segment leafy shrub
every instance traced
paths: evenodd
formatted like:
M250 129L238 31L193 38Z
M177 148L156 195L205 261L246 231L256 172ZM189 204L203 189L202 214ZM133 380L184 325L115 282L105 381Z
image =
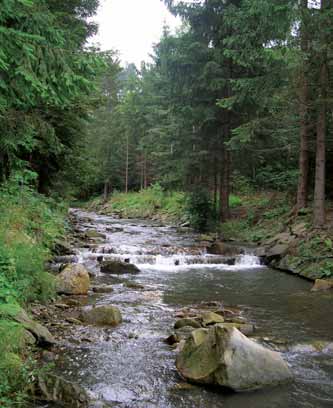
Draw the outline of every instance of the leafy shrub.
M207 230L212 223L214 219L214 214L212 202L209 193L205 190L201 188L197 188L192 192L188 195L186 203L186 209L187 217L189 221L191 226L196 230L202 232Z
M230 208L235 208L241 205L242 205L242 199L238 196L231 194L229 197L229 204Z

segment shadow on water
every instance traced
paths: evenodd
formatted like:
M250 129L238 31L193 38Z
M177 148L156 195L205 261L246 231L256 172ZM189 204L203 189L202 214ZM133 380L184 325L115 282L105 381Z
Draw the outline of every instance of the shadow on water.
M153 407L164 408L268 408L295 408L333 407L333 354L329 352L287 351L283 353L295 375L295 382L288 385L251 393L236 394L202 387L185 385L175 370L175 352L162 341L170 334L175 318L175 311L180 307L207 301L221 301L227 306L236 306L242 309L247 319L255 323L257 327L256 335L269 338L283 345L302 344L320 340L333 341L332 294L310 294L310 283L289 275L277 272L258 265L239 262L232 266L216 262L204 263L205 253L192 232L180 232L173 228L160 226L150 222L114 219L77 211L76 216L83 228L97 229L107 235L106 241L93 253L98 255L101 248L112 248L114 256L121 255L133 259L134 255L150 253L157 258L156 262L137 264L141 271L137 276L122 276L122 280L129 280L142 284L146 289L138 290L125 287L118 278L114 286L114 292L98 297L94 300L97 304L116 304L121 310L124 317L124 323L115 329L81 328L87 336L98 340L75 345L69 341L64 353L62 372L66 377L81 384L108 406L116 407L147 408ZM99 274L96 278L97 283L114 283L113 277ZM202 256L202 263L186 264L186 256ZM92 253L87 250L80 250L80 262L87 262ZM111 226L118 231L111 233L106 232ZM176 266L175 258L181 260Z

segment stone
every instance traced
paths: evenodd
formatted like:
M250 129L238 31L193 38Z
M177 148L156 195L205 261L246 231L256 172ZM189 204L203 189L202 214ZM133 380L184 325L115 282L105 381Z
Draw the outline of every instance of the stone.
M90 285L90 279L89 274L87 270L83 265L79 264L71 264L66 267L56 278L56 289L59 294L74 295L87 295Z
M235 328L239 330L242 333L247 336L253 334L255 330L254 325L250 324L239 323L233 322L226 322L228 323L223 323L219 324L220 326L225 328L227 329L231 328Z
M54 345L56 341L47 328L30 318L24 309L20 309L20 311L15 315L13 317L14 320L19 323L22 324L25 329L32 334L36 341L39 346L46 346L46 347ZM32 339L29 335L29 342L32 343ZM28 335L26 335L26 339L28 340Z
M106 235L95 230L89 230L85 232L85 237L90 238L99 238L106 239Z
M226 242L217 241L207 248L207 252L210 254L221 255L232 257L236 256L240 254L244 253L244 248L240 247L239 246L226 243Z
M88 309L84 309L82 312L82 320L86 323L90 324L99 325L116 326L122 322L122 316L120 310L114 306L107 305L103 306L98 306Z
M287 365L278 352L272 351L249 339L235 328L226 328L218 324L204 331L200 328L198 335L195 330L186 341L176 360L176 366L181 376L190 382L207 385L220 386L237 392L254 390L291 381L292 375Z
M116 260L106 260L101 263L101 272L103 273L118 274L135 274L140 272L139 268L133 264L128 263Z
M128 288L133 289L141 290L145 288L144 286L138 283L134 282L125 282L124 285L125 286Z
M316 279L315 282L314 286L312 287L311 291L315 292L318 291L332 290L333 288L333 278L329 279Z
M176 334L173 334L171 335L164 340L165 343L169 345L173 345L179 342L180 341L180 337Z
M110 285L99 285L101 286L96 286L92 287L93 292L98 293L109 293L113 292L113 287Z
M285 255L288 250L289 246L288 244L277 244L272 247L266 250L266 252L265 257L270 260L276 258L280 258Z
M42 401L52 402L61 404L61 406L66 406L74 408L88 408L90 405L90 399L86 391L78 385L55 375L47 374L47 377L39 375L35 384L35 394L38 399Z
M185 326L189 326L193 328L200 328L201 326L199 322L193 319L187 318L184 318L177 320L174 326L175 329L179 329L185 327Z
M59 240L55 240L53 252L58 255L72 255L73 253L73 249L69 243L65 240L57 239Z
M223 316L213 312L206 312L201 315L201 318L203 326L213 325L219 323L223 323L224 321L224 320Z

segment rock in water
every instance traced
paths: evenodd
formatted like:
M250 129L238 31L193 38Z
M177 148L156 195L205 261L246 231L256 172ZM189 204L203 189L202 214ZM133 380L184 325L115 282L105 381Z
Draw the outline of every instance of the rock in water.
M35 384L35 395L38 399L43 401L59 403L63 406L75 408L86 408L90 407L90 399L88 393L82 388L78 385L70 382L60 377L54 375L48 374L46 377L38 376Z
M312 291L321 291L333 289L333 280L332 278L330 279L316 279L315 283L311 290Z
M101 263L101 272L103 273L118 274L138 273L141 271L133 264L132 264L125 262L114 260L106 260Z
M201 327L200 323L193 319L189 318L183 318L178 320L177 320L174 326L175 329L180 329L186 326L190 326L194 328L199 328Z
M223 316L213 312L204 312L201 317L203 326L207 326L212 325L219 323L223 323L224 321L224 320Z
M90 280L89 273L83 265L79 264L71 264L66 267L57 277L56 287L58 293L62 294L71 295L87 295L90 285Z
M88 324L116 326L122 322L122 318L120 310L114 306L104 305L106 306L98 306L90 309L82 310L82 320Z
M284 361L279 353L269 350L247 338L240 331L235 328L225 328L221 325L216 325L209 329L203 329L195 330L187 340L184 346L177 357L176 364L179 373L187 380L194 383L226 387L235 391L249 391L286 382L292 379L292 375L287 365Z

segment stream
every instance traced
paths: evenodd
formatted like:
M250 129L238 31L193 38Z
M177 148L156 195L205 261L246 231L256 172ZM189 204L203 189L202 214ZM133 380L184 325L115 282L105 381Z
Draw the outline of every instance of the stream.
M161 225L152 221L116 219L74 209L70 212L76 220L76 228L81 231L96 230L106 235L106 239L88 248L77 248L78 260L95 274L94 284L113 284L114 292L105 294L93 294L87 301L91 304L112 304L120 308L124 322L119 327L104 329L90 326L74 328L89 341L77 343L69 338L64 348L60 375L83 386L95 398L103 402L102 407L157 408L292 408L333 407L333 347L327 347L318 352L306 345L320 341L333 342L333 293L310 293L311 283L294 276L275 271L261 265L257 258L248 254L237 256L235 265L228 265L224 256L208 255L199 237L188 229ZM244 317L256 326L255 336L281 346L283 354L295 376L295 381L291 384L249 393L234 394L197 386L181 387L184 382L178 375L175 366L175 351L162 341L173 332L176 311L183 307L213 301L221 302L227 307L240 308ZM140 270L139 274L117 276L99 273L98 260L102 255L104 259L122 259L135 264ZM124 280L141 285L143 289L124 286Z

